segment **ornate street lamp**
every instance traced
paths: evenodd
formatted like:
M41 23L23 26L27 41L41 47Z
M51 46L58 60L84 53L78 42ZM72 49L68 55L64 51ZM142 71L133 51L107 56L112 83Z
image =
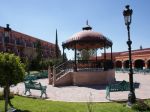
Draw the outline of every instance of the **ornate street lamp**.
M130 88L130 92L128 96L128 105L132 105L135 101L136 97L134 92L133 79L133 75L132 62L131 51L131 47L132 41L130 39L130 26L132 19L132 11L133 13L132 9L129 8L129 5L126 5L126 9L123 11L124 21L125 19L125 24L127 27L128 35L128 39L127 43L129 52L129 78Z
M10 37L11 27L10 29L9 24L6 24L6 28L4 28L4 36L6 37Z
M4 28L4 42L5 44L9 42L10 35L11 29L9 26L9 24L6 24L6 28ZM8 51L7 50L5 45L4 48L4 52Z

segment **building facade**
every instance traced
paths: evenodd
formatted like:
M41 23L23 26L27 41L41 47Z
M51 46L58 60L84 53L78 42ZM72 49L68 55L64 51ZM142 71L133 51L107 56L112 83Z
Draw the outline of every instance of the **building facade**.
M132 66L134 70L134 68L137 69L150 69L150 48L143 48L145 49L139 48L141 49L134 50L133 49L131 53L132 55ZM128 51L124 51L122 52L114 52L112 53L112 57L113 63L115 68L120 68L124 69L129 68L129 56ZM104 53L102 53L102 55L97 57L97 60L102 61L104 60ZM107 61L111 60L111 56L110 53L106 53L106 59ZM92 57L92 60L96 60L95 57Z
M133 68L135 68L146 69L146 68L150 69L150 48L144 48L146 49L142 49L132 50L132 64ZM115 57L115 64L116 68L129 68L129 62L128 51L124 51L126 52L120 52L118 56Z
M22 57L26 57L30 59L32 59L37 56L37 54L36 50L37 46L36 46L39 41L41 45L42 58L47 59L55 58L56 54L55 53L55 44L39 39L22 33L12 30L10 31L9 35L6 36L5 33L5 29L4 27L0 27L0 52L5 52L14 53L14 54L19 56Z

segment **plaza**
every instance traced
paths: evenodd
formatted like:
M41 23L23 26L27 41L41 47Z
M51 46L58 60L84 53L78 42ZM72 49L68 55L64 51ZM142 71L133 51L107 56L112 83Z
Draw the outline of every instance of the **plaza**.
M47 87L47 92L48 98L45 99L48 100L56 101L75 102L102 102L121 101L127 101L127 98L129 91L117 92L111 92L110 100L106 99L106 85L102 85L84 86L71 86L55 87L51 86L53 85L48 85L48 79L40 79L35 81L40 82L41 82L42 85L46 85ZM149 88L150 82L150 74L145 74L147 75L141 74L134 74L134 82L136 85L135 91L137 99L149 99L150 97L149 90L150 92L150 86ZM11 88L11 92L12 91L20 95L26 96L24 94L25 89L24 87L24 83L20 83L16 86ZM116 73L116 81L120 81L124 80L128 81L129 78L128 73ZM26 95L29 97L41 98L40 97L40 91L35 90L31 90L32 95L30 96ZM44 99L44 94L43 97Z
M0 112L2 111L41 112L52 112L56 110L56 112L70 112L71 109L74 112L83 112L85 104L88 112L111 111L125 111L150 111L150 48L149 44L150 38L148 38L150 34L147 29L150 29L149 20L150 16L147 12L149 9L149 1L142 2L140 1L137 2L128 0L126 1L108 1L102 0L88 1L68 1L55 1L51 0L46 2L38 1L12 1L5 1L1 2L0 40ZM93 102L93 108L91 102ZM62 106L64 108L58 108Z

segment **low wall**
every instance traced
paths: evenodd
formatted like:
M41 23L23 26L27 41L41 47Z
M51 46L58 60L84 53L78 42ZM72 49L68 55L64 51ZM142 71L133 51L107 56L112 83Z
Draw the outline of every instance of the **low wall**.
M76 85L93 85L100 84L104 85L102 84L107 84L111 83L115 81L115 72L114 70L110 70L108 71L94 72L72 72L73 78L73 84Z
M74 85L91 85L102 84L102 85L111 83L115 81L115 71L113 70L108 70L110 71L93 72L70 72L66 74L62 77L57 80L56 79L55 86L59 86Z
M53 85L56 86L65 86L74 85L71 83L73 83L72 79L73 80L72 76L72 72L69 72L63 75L63 76L56 80L55 84Z

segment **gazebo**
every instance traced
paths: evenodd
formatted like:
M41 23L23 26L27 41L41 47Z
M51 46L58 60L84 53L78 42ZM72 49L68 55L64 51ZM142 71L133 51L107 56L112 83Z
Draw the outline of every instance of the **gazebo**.
M107 38L103 35L97 32L92 31L92 27L88 25L88 21L86 25L86 26L82 28L83 30L73 35L66 41L62 43L63 51L63 60L64 58L64 50L66 49L70 49L74 50L74 60L70 60L65 62L58 66L54 66L53 71L53 76L49 75L49 84L53 84L55 86L74 85L86 85L103 84L107 84L111 83L115 81L115 73L111 66L110 66L112 63L112 46L113 44L111 40ZM100 49L104 49L104 58L102 63L97 60L97 54L96 52L95 60L77 60L77 50L82 50L84 49L88 50L91 49ZM106 63L106 50L107 48L111 48L111 61ZM103 66L97 66L97 63L99 63Z
M67 49L71 49L74 50L74 71L77 71L77 50L80 50L78 51L85 49L87 50L92 49L96 49L96 53L95 62L96 64L98 60L97 59L97 50L100 49L104 49L104 53L103 66L104 70L107 70L108 68L108 67L106 63L106 50L107 48L111 48L111 62L110 62L112 65L112 45L113 45L112 41L103 35L97 32L92 31L92 27L88 25L88 20L86 26L82 28L83 30L77 33L76 33L70 37L71 38L66 41L62 43L63 51L63 57L64 55L64 51L67 47Z

